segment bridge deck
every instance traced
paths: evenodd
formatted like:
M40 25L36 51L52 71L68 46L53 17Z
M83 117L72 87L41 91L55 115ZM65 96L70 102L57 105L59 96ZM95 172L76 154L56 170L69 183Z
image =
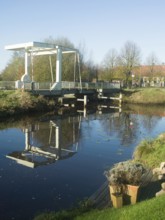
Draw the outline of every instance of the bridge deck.
M33 93L33 94L50 95L58 95L56 96L67 94L92 94L102 92L107 93L111 93L115 91L116 90L120 90L120 82L114 82L116 83L108 82L98 82L94 83L90 82L75 82L63 81L58 83L46 82L28 82L30 83L19 81L1 81L0 84L0 89L24 89L25 91L29 91Z
M74 94L92 94L100 92L112 93L112 91L119 90L120 90L120 83L100 82L93 83L89 82L81 82L83 83L77 82L67 82L63 81L60 83L55 83L53 84L49 82L45 83L40 83L36 82L30 83L24 83L22 87L26 90L29 91L31 91L36 94L51 95L55 95Z

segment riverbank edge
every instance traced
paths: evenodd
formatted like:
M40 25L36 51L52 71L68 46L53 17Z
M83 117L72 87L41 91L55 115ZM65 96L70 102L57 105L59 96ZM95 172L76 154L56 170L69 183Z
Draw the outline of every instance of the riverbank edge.
M123 98L123 103L130 104L148 105L165 105L165 88L138 88L136 89L124 89L122 90Z
M61 108L57 100L52 97L48 96L46 97L39 95L33 95L28 92L24 91L16 90L7 91L9 90L0 90L0 119L3 119L8 117L11 116L21 115L30 113L54 111ZM121 92L123 94L122 103L125 104L136 104L144 106L145 105L165 105L165 89L159 88L142 88L138 89L122 89Z
M28 92L24 91L16 90L0 90L0 119L4 120L8 118L9 117L35 113L40 112L40 113L54 111L59 108L59 105L57 101L51 97L46 97L38 95L33 95Z
M115 208L107 208L102 210L94 209L90 211L85 212L81 214L76 215L76 213L81 213L77 209L74 214L73 212L62 211L61 213L54 213L56 212L49 213L45 213L34 218L34 220L46 220L44 219L51 220L81 220L105 220L109 219L116 220L116 219L121 220L130 220L135 219L135 220L139 219L146 220L150 219L159 220L163 220L164 218L165 213L164 204L165 200L165 196L158 196L160 197L155 197L151 199L149 199L145 201L140 202L134 205L128 205L117 209Z
M60 212L54 213L56 212L43 213L35 217L34 220L55 219L62 219L89 220L94 220L101 219L105 220L109 218L109 216L113 216L113 219L120 219L119 217L119 213L123 213L122 215L122 220L126 219L126 220L130 219L131 220L133 215L134 216L138 217L135 219L142 219L142 218L144 213L142 212L141 211L139 215L139 209L145 210L149 210L146 212L150 213L154 206L154 215L159 217L157 218L153 218L156 220L160 219L160 207L164 207L165 197L163 194L162 196L152 198L145 201L140 202L134 205L127 206L123 206L123 207L119 209L111 208L106 208L101 210L93 209L92 209L88 203L89 202L82 202L79 206L74 208L71 210L64 210ZM143 163L151 169L153 169L159 167L161 162L163 162L163 161L165 157L165 133L162 133L157 137L151 140L145 140L141 141L137 147L135 149L133 155L133 160L136 161ZM156 147L149 152L148 149L151 145L156 145ZM144 218L143 219L150 219L148 218L148 214L146 214ZM165 213L165 209L163 209L163 214L161 213L162 217ZM160 155L160 148L163 152L164 153ZM128 210L129 214L125 215L125 214ZM159 158L158 156L156 157L155 155L159 155ZM154 160L153 162L153 158L154 156ZM159 206L157 205L159 202ZM123 217L124 213L125 217ZM145 148L146 145L146 150Z

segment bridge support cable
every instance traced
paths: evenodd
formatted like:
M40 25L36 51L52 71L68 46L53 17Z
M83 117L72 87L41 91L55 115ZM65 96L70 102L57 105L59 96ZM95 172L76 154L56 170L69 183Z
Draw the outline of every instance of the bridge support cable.
M80 64L80 58L79 53L77 53L78 63L78 70L79 74L80 86L81 91L82 89L82 82L81 77Z
M34 82L34 63L33 50L30 54L31 60L31 70L32 82Z
M76 76L76 68L77 58L77 54L75 52L74 63L74 86L75 88Z
M52 84L54 81L53 73L52 64L52 60L50 54L49 56L49 60L50 68L51 76Z

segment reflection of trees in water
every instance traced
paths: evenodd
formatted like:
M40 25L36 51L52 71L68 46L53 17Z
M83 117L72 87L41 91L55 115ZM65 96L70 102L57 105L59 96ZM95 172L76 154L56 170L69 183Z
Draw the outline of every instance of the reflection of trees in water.
M119 112L118 114L112 113L108 115L104 115L106 116L102 118L103 120L101 122L104 131L108 132L108 133L110 136L113 135L114 132L116 132L120 126L120 121Z
M70 145L78 141L79 135L79 123L78 119L73 117L74 118L66 118L56 121L54 121L57 126L59 127L60 137L60 146L64 148L66 148ZM52 128L52 134L51 131L51 126L49 122L43 122L39 123L39 130L33 132L33 138L32 136L33 142L34 142L39 146L49 146L49 140L52 146L56 145L55 144L55 142L56 134L55 127ZM51 132L51 137L50 135Z
M108 121L107 118L104 118L102 122L101 121L104 130L110 132L108 133L113 135L115 131L117 133L120 140L121 140L121 144L126 146L127 145L131 144L133 141L137 139L137 136L140 131L141 133L141 129L139 128L143 127L147 132L151 132L154 128L161 118L162 117L157 116L145 115L138 117L138 114L133 114L126 112L122 112L119 117L110 117Z
M78 141L79 139L80 134L79 127L79 117L73 117L72 119L71 117L68 123L68 119L62 120L61 121L61 143L64 148Z
M102 126L102 129L111 137L117 134L123 145L127 145L137 138L138 132L141 132L141 127L143 127L147 132L151 132L156 125L159 121L164 113L164 108L146 107L138 106L129 106L129 112L123 112L119 114L118 112L99 115L99 116L94 114L89 116L89 120L84 121L84 125L86 129L81 130L81 135L90 136L90 132L92 132L92 126L90 120L99 120ZM66 117L62 119L54 120L55 123L61 127L60 138L60 146L64 148L69 146L78 141L80 135L79 124L80 123L79 116L73 117ZM13 125L19 127L26 127L30 124L32 128L32 125L38 125L39 130L34 131L32 134L32 144L38 146L48 146L49 142L50 132L50 121L44 122L39 122L33 118L23 118L17 122L10 121L10 125L7 126L13 127ZM55 144L55 128L52 134L51 145ZM156 115L156 114L161 116L153 116L153 114Z
M149 115L145 115L141 117L141 122L143 126L146 130L146 131L151 132L156 125L159 121L161 118L160 116L153 116Z
M142 105L135 105L131 104L133 105L128 104L130 105L126 105L126 108L131 112L135 114L140 116L139 119L140 120L139 123L141 123L146 130L146 131L151 132L152 130L161 118L163 116L165 116L164 106L152 105L154 106Z
M121 142L121 144L126 146L127 145L131 144L137 137L138 128L139 128L138 124L137 117L128 113L122 113L120 116L120 127L118 131L118 134L120 138Z
M121 114L117 117L115 117L115 115L109 118L109 120L105 119L102 122L103 127L104 125L104 130L110 132L108 133L114 135L114 133L117 133L118 136L121 141L122 146L123 145L127 145L131 143L136 138L138 126L137 118L132 115L128 113L119 113Z
M128 105L129 104L125 105L125 110L126 108L128 112L129 111L135 114L143 115L158 116L165 116L165 113L164 106L154 105L153 106L147 105L142 105L130 104Z

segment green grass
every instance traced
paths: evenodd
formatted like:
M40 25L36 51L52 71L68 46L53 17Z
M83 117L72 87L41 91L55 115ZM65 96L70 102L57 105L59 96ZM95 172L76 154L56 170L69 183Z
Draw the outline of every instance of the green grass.
M155 198L139 203L138 203L135 205L126 206L119 209L117 209L111 208L100 211L96 210L91 212L75 218L75 220L106 220L110 219L115 220L150 220L148 219L157 220L163 220L165 217L165 196L161 196L156 198Z
M123 94L124 94L123 98L123 102L127 103L138 104L165 104L165 89L163 88L143 88L143 89L125 90L123 90Z
M125 206L119 209L111 208L109 208L101 210L92 210L83 214L79 215L81 214L78 212L70 212L64 211L60 213L56 213L54 212L46 214L47 213L40 215L33 219L36 220L109 220L107 219L114 220L150 220L148 219L157 220L164 220L165 216L165 195L161 196L135 204L136 205Z
M156 139L150 140L145 140L140 143L136 148L133 155L134 159L139 161L148 166L151 168L159 167L161 162L165 161L165 134L160 134Z

